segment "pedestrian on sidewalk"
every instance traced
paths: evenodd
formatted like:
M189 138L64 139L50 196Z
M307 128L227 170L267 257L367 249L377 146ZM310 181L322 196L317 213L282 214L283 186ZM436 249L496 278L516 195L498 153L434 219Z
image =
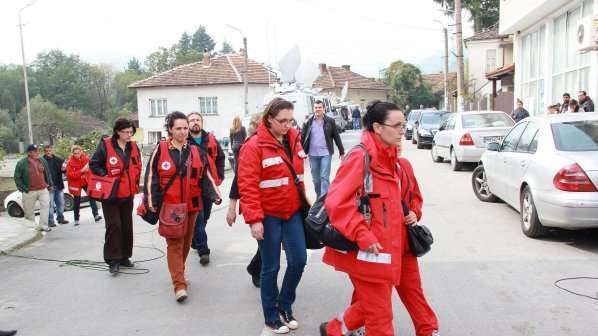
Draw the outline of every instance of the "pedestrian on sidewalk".
M365 130L360 141L369 155L370 161L368 168L364 166L364 149L357 148L341 163L326 199L325 205L330 221L341 234L358 244L360 250L356 251L341 252L327 247L322 261L338 270L347 273L354 287L356 299L352 305L337 317L320 325L320 335L341 336L357 329L364 323L367 335L386 336L394 335L391 295L392 287L400 284L402 262L406 241L405 219L401 205L401 176L397 168L397 147L405 133L405 119L403 114L395 104L378 101L374 101L368 104L367 111L362 120ZM361 197L367 193L372 216L366 217L358 211L356 197ZM364 169L369 169L369 181L363 186Z
M178 111L166 115L164 127L168 133L168 139L160 141L154 150L148 162L145 176L143 192L147 208L154 212L158 211L154 203L160 198L163 204L172 204L187 203L186 233L184 237L176 238L166 237L167 249L167 261L169 270L174 288L175 298L179 303L187 298L188 283L185 274L185 263L191 247L196 219L202 207L201 196L202 191L200 179L204 178L207 172L204 167L198 148L190 145L188 140L189 124L186 115ZM181 199L188 194L188 200ZM189 169L190 174L186 175Z
M352 111L353 126L353 130L356 130L360 128L361 112L359 109L360 108L356 105L355 105Z
M115 122L112 137L105 137L99 143L89 163L89 167L92 173L99 176L121 176L115 201L102 201L102 208L106 227L104 248L103 253L105 262L109 265L109 270L112 275L119 273L120 267L135 267L131 260L133 249L133 196L139 192L140 173L142 168L140 154L136 143L131 140L136 131L136 126L131 120L124 118L118 118Z
M56 222L62 224L66 224L70 223L64 218L64 187L63 174L66 170L66 163L64 159L54 155L52 145L44 145L43 149L44 153L44 158L48 165L53 184L53 190L50 194L48 225L50 227L55 227L56 225L54 219L54 212L56 212Z
M300 192L304 192L303 176L305 155L301 146L299 132L292 127L294 104L281 98L275 98L266 107L256 134L247 140L241 149L238 176L238 186L241 197L240 206L246 223L251 226L251 234L257 240L262 260L260 284L261 299L266 331L278 334L287 333L292 329L297 329L299 324L293 315L292 306L296 297L296 290L302 276L307 257L303 219L300 212L301 203ZM281 243L285 251L288 266L279 292L277 282L280 265Z
M229 197L229 205L226 218L228 225L232 227L236 220L237 216L237 205L238 201L241 197L238 188L237 171L235 171L235 176L232 182ZM260 287L260 277L262 262L260 252L258 247L257 251L246 268L247 272L251 275L253 285L258 288ZM249 124L247 136L250 137L255 134L263 112L259 112L254 114L251 118ZM235 169L238 169L238 165L235 165ZM235 160L239 159L237 156Z
M512 111L511 116L515 122L518 122L530 116L529 112L525 109L523 107L523 103L521 100L517 100L516 107L516 108Z
M594 112L595 110L594 108L594 104L591 98L587 95L586 91L579 91L578 95L580 112Z
M74 205L73 209L74 215L74 225L79 226L80 213L81 195L82 190L87 191L88 182L90 175L89 165L90 159L82 151L81 147L75 144L71 149L71 155L66 167L66 174L69 187L69 193L74 197ZM95 222L99 222L103 217L99 214L95 199L89 198L89 202Z
M234 158L234 165L233 169L236 176L238 168L238 161L240 148L243 143L247 137L247 132L244 126L242 126L240 118L236 115L233 120L233 124L230 130L229 138L231 143L231 148L233 152Z
M204 128L204 122L203 118L199 112L192 112L187 115L189 123L189 134L188 141L190 145L197 146L202 156L206 155L208 162L207 168L218 187L224 179L225 155L220 145L216 140L213 134L207 132ZM198 253L200 260L200 264L206 266L210 261L210 250L208 246L208 239L206 229L207 223L210 217L213 203L213 200L209 197L202 196L202 211L198 214L195 225L192 246Z
M318 198L322 195L327 193L330 185L331 158L334 153L333 140L339 151L339 159L342 160L344 156L344 148L334 120L324 114L324 104L321 100L317 100L314 104L314 114L305 124L301 132L302 146L306 154L309 154L309 160L311 169L311 173L316 193Z
M44 234L52 230L48 226L50 194L53 190L53 184L48 165L45 159L39 156L38 148L34 143L27 146L27 156L18 161L15 168L14 177L17 189L22 192L23 207L25 218L35 223L35 206L37 201L39 201L40 207L40 217L37 229Z

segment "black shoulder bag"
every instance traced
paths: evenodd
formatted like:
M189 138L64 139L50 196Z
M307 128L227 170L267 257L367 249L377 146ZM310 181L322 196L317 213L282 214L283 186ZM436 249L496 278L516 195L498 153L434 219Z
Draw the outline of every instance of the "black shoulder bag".
M423 256L431 250L431 245L433 242L433 237L430 230L426 226L417 224L415 225L406 225L408 238L409 248L410 251L414 256L419 257ZM409 214L409 210L403 197L401 200L404 214L405 217ZM409 177L406 170L404 168L403 170L409 180Z

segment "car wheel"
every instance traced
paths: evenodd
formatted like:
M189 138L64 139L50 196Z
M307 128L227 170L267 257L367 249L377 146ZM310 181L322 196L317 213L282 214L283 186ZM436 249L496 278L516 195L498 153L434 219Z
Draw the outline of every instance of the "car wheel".
M24 212L22 208L15 202L10 202L8 205L7 210L8 214L12 217L24 217Z
M523 233L528 237L533 238L538 238L544 236L548 231L547 227L544 226L540 223L530 187L526 186L523 191L521 195L521 203L520 207L521 225Z
M453 171L461 171L462 169L462 163L458 161L455 151L452 149L451 148L450 155L450 160L451 166Z
M433 162L440 163L444 162L444 158L438 155L438 152L437 147L435 143L432 143L431 151L431 155Z
M409 135L405 135L405 139L407 140L411 140L413 138Z
M421 141L421 140L417 142L417 149L423 149L424 147L424 145Z
M483 165L479 165L473 172L472 177L472 185L474 192L476 196L480 201L487 202L496 202L500 199L496 196L490 191L487 181L485 170Z
M74 199L72 195L64 193L64 211L72 211L74 207Z
M417 144L417 141L415 133L412 137L412 144Z

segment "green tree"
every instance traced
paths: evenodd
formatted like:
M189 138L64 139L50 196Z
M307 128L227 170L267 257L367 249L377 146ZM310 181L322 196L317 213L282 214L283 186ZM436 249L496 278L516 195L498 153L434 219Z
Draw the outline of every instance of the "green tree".
M187 53L191 50L191 36L188 35L187 32L184 32L179 40L178 46L182 52Z
M101 139L107 136L111 136L112 132L109 130L94 130L88 134L80 137L75 140L74 144L81 146L84 153L91 158L91 157L96 149L98 144Z
M90 102L89 109L86 114L91 115L99 119L106 120L105 113L107 110L111 108L111 99L113 95L113 80L115 76L115 70L111 65L105 64L94 65L88 63L86 73L86 84Z
M416 106L420 104L428 105L435 104L434 96L431 91L430 87L425 84L420 69L416 66L399 60L394 62L385 71L383 82L390 87L390 99L399 106L403 107L408 104L412 106Z
M140 61L136 58L134 57L128 62L127 66L127 70L130 70L135 72L139 74L143 73L143 69L142 69Z
M499 19L499 0L462 0L462 7L470 12L471 16L470 20L473 24L474 32L476 33L480 32L484 29L498 23ZM454 0L432 0L441 5L442 8L446 9L446 15L451 16L453 15L452 11L454 10Z
M113 86L114 88L114 103L111 105L118 109L122 108L127 110L131 113L137 110L137 97L135 89L130 89L128 86L135 82L143 79L147 77L147 74L143 73L138 73L133 70L126 70L115 75Z
M81 123L77 117L77 112L62 109L53 103L45 100L39 95L30 100L31 108L31 119L34 142L37 143L47 142L53 144L57 138L68 136L80 136ZM17 125L18 129L27 130L27 120L26 113L22 113Z
M190 47L198 52L203 53L205 47L210 51L214 50L216 44L212 38L208 35L204 26L200 26L193 34L191 38L191 42Z
M0 65L0 109L5 109L13 126L16 122L20 111L26 105L25 100L25 96L23 74L22 66L10 65ZM33 78L29 78L30 86L35 81ZM28 70L32 73L31 69ZM8 124L2 123L4 125Z
M148 55L145 61L145 66L148 72L152 74L157 74L165 71L171 69L175 61L178 47L174 45L169 49L163 47L159 47L159 50Z
M224 41L222 45L222 47L220 51L219 50L220 54L235 54L235 50L233 46L226 41Z

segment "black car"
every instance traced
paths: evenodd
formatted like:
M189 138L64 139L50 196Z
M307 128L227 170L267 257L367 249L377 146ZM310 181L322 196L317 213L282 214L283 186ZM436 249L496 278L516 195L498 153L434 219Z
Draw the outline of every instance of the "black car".
M425 147L423 146L431 146L434 136L438 130L439 127L451 116L452 112L446 111L423 111L420 115L414 126L412 138L412 143L417 145L418 150Z
M413 131L416 122L420 115L424 110L411 110L408 115L407 117L405 134L405 138L406 140L410 140L412 139Z

